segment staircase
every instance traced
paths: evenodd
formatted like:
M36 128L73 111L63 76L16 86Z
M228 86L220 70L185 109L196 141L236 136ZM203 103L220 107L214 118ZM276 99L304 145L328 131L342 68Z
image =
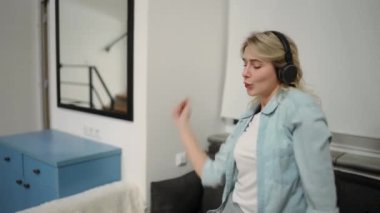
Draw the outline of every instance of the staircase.
M106 106L102 108L107 111L111 111L121 113L127 113L127 95L125 94L118 94L117 96L116 94L114 101L115 99L115 104L113 109L111 109L111 106Z

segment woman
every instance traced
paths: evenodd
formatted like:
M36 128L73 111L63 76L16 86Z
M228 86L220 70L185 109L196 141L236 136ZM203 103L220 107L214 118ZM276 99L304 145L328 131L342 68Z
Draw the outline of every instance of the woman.
M282 33L274 31L253 33L243 44L241 51L244 64L244 69L242 73L243 82L247 92L253 99L248 111L241 117L233 132L222 146L215 159L211 160L197 143L189 125L190 105L188 100L182 101L174 111L174 119L179 130L181 138L196 173L201 177L203 185L214 186L225 183L221 207L210 212L220 212L224 213L237 212L279 213L283 212L294 213L317 213L338 212L336 205L336 193L329 145L331 134L327 126L325 117L314 97L306 92L303 86L302 72L295 43Z

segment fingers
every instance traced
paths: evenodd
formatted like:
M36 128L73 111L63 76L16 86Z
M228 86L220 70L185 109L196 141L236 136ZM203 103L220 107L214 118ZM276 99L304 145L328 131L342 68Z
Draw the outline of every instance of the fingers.
M189 101L190 100L186 99L182 101L181 102L178 107L178 109L179 115L183 115L184 113L188 112L189 105Z
M176 117L181 117L183 114L187 109L189 104L188 99L184 99L186 100L182 100L175 109L175 113Z
M188 122L188 121L190 114L190 103L188 98L187 98L183 100L175 107L175 108L173 112L173 116L176 121L178 124L182 124Z

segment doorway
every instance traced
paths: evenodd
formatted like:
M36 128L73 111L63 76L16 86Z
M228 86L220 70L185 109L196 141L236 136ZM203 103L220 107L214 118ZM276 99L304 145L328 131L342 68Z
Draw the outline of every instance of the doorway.
M42 103L43 129L50 129L50 118L49 95L49 69L48 38L48 10L49 0L40 0L40 22L41 30L40 34L41 42L41 65L42 99Z

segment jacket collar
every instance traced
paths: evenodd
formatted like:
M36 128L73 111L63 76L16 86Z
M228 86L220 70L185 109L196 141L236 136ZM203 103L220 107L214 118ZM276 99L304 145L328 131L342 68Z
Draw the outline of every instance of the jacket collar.
M281 92L279 92L279 93L275 95L275 96L271 98L269 102L267 104L262 111L263 114L268 115L274 112L278 106L279 105Z
M261 110L262 114L269 115L273 113L277 108L282 98L284 91L280 90L277 94L273 96L264 108L264 109ZM258 108L259 106L260 108L260 103L258 102L256 102L252 104L252 105L249 109L249 110L244 113L241 117L240 119L245 119L251 117Z

